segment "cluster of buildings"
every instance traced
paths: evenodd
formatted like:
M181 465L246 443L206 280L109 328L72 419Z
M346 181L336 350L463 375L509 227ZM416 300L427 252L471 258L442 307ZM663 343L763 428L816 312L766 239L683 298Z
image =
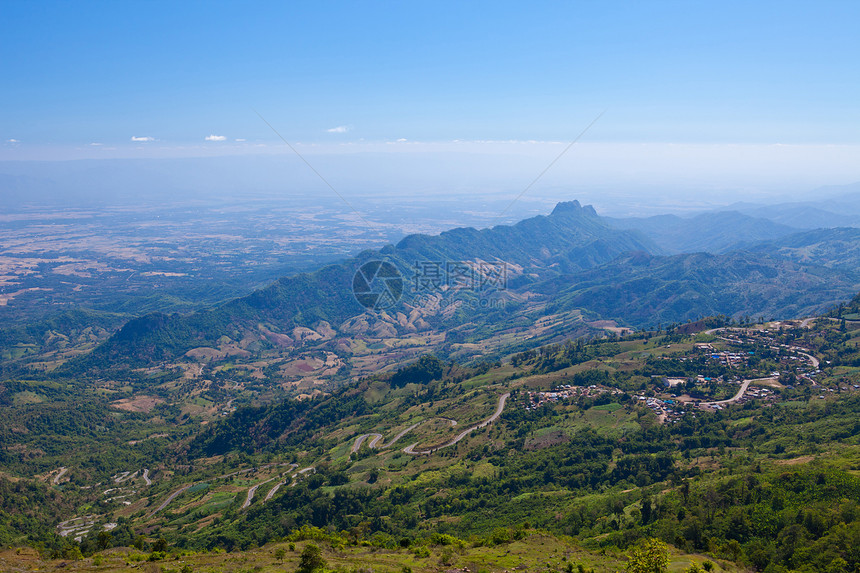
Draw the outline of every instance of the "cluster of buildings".
M747 366L749 357L755 353L750 351L745 352L741 351L732 352L728 351L722 351L716 350L710 343L700 343L695 345L696 349L707 354L708 359L719 363L724 366L731 367L738 367Z
M595 397L607 393L614 395L623 393L621 390L613 388L606 388L596 385L592 385L585 387L566 385L560 385L555 390L549 391L544 391L528 392L526 396L526 401L525 410L531 410L543 406L544 404L582 397Z
M662 423L674 423L680 420L684 413L685 403L678 400L636 395L632 398L641 402L653 412Z
M744 332L724 331L720 337L730 344L748 344L752 342L765 346L760 357L768 359L752 372L747 370L754 361L757 353L748 346L743 349L720 349L709 343L695 343L696 354L684 356L664 356L660 358L687 361L705 359L719 363L729 369L738 369L737 373L711 378L700 375L687 377L652 376L659 385L660 381L666 388L665 394L659 393L655 396L638 395L633 397L652 411L662 423L673 423L678 421L692 408L703 408L720 410L731 403L743 404L751 400L776 401L777 395L772 388L749 384L744 378L776 379L782 371L789 375L788 379L779 379L784 384L790 384L795 378L808 380L819 392L819 398L823 398L835 389L821 388L814 378L821 373L817 360L807 349L789 344L780 344L770 331ZM599 396L603 394L621 394L621 390L594 385L583 387L567 385L561 385L550 391L527 391L525 409L532 410L546 404L571 399ZM745 383L743 393L726 400L710 401L694 399L687 395L678 397L692 387L686 384L706 385L715 383L741 385ZM860 385L851 382L840 387L842 391L860 390ZM768 364L773 372L762 372L760 367Z
M749 386L744 394L737 402L741 404L753 399L759 399L774 400L776 397L774 393L771 389L755 386Z

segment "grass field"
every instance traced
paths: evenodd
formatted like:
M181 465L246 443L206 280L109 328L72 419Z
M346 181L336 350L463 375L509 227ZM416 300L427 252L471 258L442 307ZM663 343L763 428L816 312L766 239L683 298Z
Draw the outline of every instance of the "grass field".
M377 573L434 573L440 571L450 571L478 573L510 573L516 571L546 571L555 572L578 571L581 565L585 570L599 573L623 570L627 559L623 553L609 550L594 552L581 547L575 541L532 530L521 539L488 546L473 541L458 545L432 545L393 549L366 544L358 546L333 547L330 543L316 541L280 542L239 553L169 553L162 559L148 561L151 555L127 548L114 548L80 560L42 560L34 550L27 549L0 551L0 570L47 571L178 573L186 566L196 573L278 573L295 571L298 567L301 552L308 543L315 543L321 548L328 570L346 573L372 572ZM705 556L673 553L670 557L669 572L681 571L694 562L701 565L706 560ZM714 571L739 571L727 563L715 563Z

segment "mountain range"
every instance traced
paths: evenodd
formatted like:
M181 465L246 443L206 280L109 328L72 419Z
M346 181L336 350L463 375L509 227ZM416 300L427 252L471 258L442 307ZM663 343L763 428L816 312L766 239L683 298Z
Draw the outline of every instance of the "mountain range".
M746 244L769 240L797 233L800 229L759 217L750 216L737 211L721 211L700 214L693 217L683 218L676 215L660 215L644 218L632 218L624 219L606 218L608 223L619 229L639 231L651 239L661 250L663 254L674 254L694 252L706 252L719 253L739 248Z
M435 333L450 342L480 343L510 329L554 316L559 332L587 332L586 324L610 319L618 326L640 328L695 319L712 314L790 318L820 312L856 293L860 284L857 261L860 250L860 229L828 229L800 233L790 227L735 212L703 214L689 219L667 216L622 221L603 218L591 207L575 201L558 204L550 214L487 229L457 228L435 236L411 235L379 250L370 250L317 271L281 278L269 286L210 309L186 315L153 313L130 321L91 354L74 362L76 368L123 364L139 366L173 360L199 347L225 350L224 339L245 353L279 347L290 351L327 341L335 346L339 337L359 335L381 340L418 333ZM391 307L366 309L354 293L357 269L381 261L391 264L400 283ZM503 343L507 350L527 343L516 337ZM384 279L377 277L374 288L387 288ZM472 349L474 355L486 355L486 349Z
M810 200L778 203L770 205L744 202L732 204L727 208L753 217L764 218L774 222L802 229L808 229L842 227L860 227L860 183L846 185L822 187L809 192Z

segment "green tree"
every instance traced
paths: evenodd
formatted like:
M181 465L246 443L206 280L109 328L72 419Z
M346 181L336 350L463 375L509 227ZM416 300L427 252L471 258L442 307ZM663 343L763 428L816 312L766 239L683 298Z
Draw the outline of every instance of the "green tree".
M628 562L625 570L630 573L665 573L668 569L669 560L668 553L668 546L660 540L652 538L648 538L641 541L630 553Z
M153 552L159 552L163 553L167 551L168 545L167 541L163 537L159 537L159 539L153 544L152 548Z
M309 543L303 550L300 558L300 562L297 571L299 573L311 573L325 568L326 564L319 547L313 543Z
M100 531L97 537L97 546L99 550L105 550L110 546L113 535L105 531Z

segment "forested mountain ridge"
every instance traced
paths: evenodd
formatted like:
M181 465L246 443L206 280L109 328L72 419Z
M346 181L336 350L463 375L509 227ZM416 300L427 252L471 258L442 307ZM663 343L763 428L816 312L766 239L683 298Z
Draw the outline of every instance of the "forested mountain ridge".
M274 346L302 347L307 339L295 329L311 329L313 340L368 332L381 339L417 332L450 333L465 326L473 343L506 326L562 313L582 323L581 317L615 320L618 324L637 327L682 321L708 315L791 317L817 313L856 292L860 280L851 264L854 251L860 252L860 236L850 230L792 235L777 240L799 247L757 247L771 256L734 251L716 255L692 254L660 256L661 249L637 231L615 230L591 208L574 201L557 205L550 215L531 218L512 225L481 230L455 229L436 236L410 235L400 242L312 272L285 277L260 290L208 310L184 316L153 314L129 322L114 336L72 367L88 369L114 364L143 365L172 360L193 349L217 347L225 336L246 351ZM402 280L395 305L377 312L366 312L353 293L355 273L366 263L379 260L391 263ZM732 213L706 217L710 225L693 233L701 241L715 241L724 246L745 236L738 228L772 235L789 233L791 229ZM492 266L505 276L486 290L454 288L449 273L451 266L467 269L474 282L479 267ZM437 285L431 290L420 290L420 266L435 265ZM820 257L796 255L813 239ZM716 239L707 229L721 229Z
M690 320L707 315L737 315L739 308L750 316L779 317L795 317L818 314L848 297L858 289L858 275L818 266L805 265L776 257L742 251L718 255L696 253L662 257L639 253L624 255L610 263L574 274L554 278L533 287L536 292L550 294L558 307L588 308L603 317L639 328Z
M809 263L843 270L856 273L860 267L860 228L850 227L839 227L837 228L819 229L792 234L762 242L747 245L747 249L754 253L764 253L770 256L787 259L799 263Z
M766 218L774 222L802 229L846 227L856 227L860 225L860 185L855 183L850 185L828 186L813 190L808 196L816 198L811 200L802 200L768 205L742 202L729 205L728 208L756 217Z
M509 226L501 225L486 229L462 228L444 232L437 236L412 235L401 240L393 251L382 249L383 254L394 254L405 259L465 261L477 259L490 260L498 259L527 268L541 269L558 263L568 268L588 268L608 261L624 252L642 250L655 253L660 249L642 234L616 230L589 205L583 206L575 200L558 204L549 216L537 216Z
M353 279L358 268L369 261L384 260L395 266L404 280L403 298L390 312L401 312L408 317L423 303L412 298L429 295L446 299L453 310L455 300L474 293L447 289L449 276L441 276L439 287L429 292L411 289L415 266L420 263L433 264L444 274L449 264L479 265L484 262L498 266L505 275L495 291L521 289L539 278L591 267L606 262L627 251L654 249L654 245L635 233L613 230L590 208L574 202L559 204L551 215L524 220L512 226L497 226L486 230L456 229L436 236L412 235L379 251L366 251L353 258L315 271L282 278L265 288L211 309L184 316L155 313L133 320L81 362L90 365L129 360L135 364L174 358L196 347L211 345L224 336L240 341L244 331L255 330L260 322L280 332L289 332L296 328L316 328L322 321L336 329L347 320L361 314L364 309L353 294ZM436 309L421 309L421 324L411 319L407 328L427 329L432 323L458 327L475 314L447 316ZM402 325L395 321L390 325L399 331Z

